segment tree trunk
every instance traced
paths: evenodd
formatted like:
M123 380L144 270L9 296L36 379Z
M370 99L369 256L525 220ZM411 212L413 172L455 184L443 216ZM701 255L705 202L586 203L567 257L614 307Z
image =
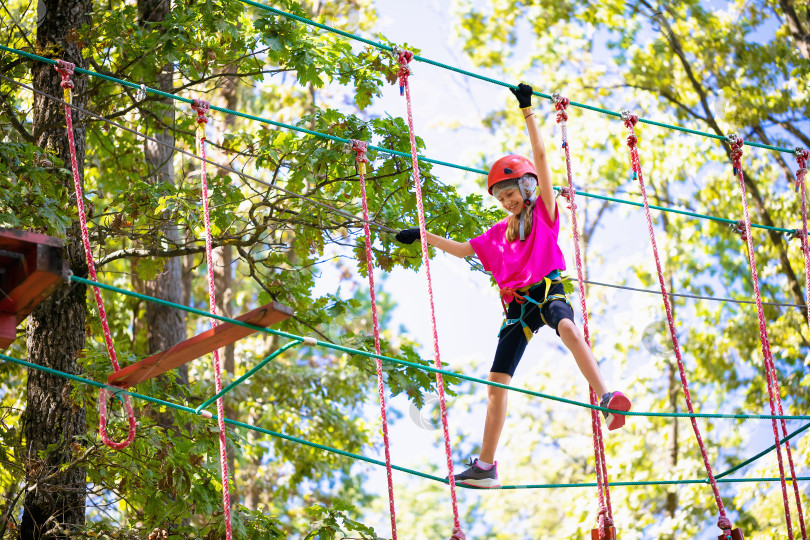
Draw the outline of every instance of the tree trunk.
M71 396L73 384L64 378L29 369L27 381L27 402L23 420L27 454L26 481L29 490L26 494L20 532L21 539L56 538L70 538L72 528L85 524L86 472L84 468L70 465L75 451L75 442L86 435L86 412L83 404L74 402ZM75 374L81 373L77 361L84 346L86 287L71 283L65 283L29 316L27 328L28 361L60 371ZM37 41L38 50L53 52L54 56L84 67L78 40L72 39L79 27L90 22L91 3L86 0L44 0L39 3ZM53 151L70 167L70 157L63 106L36 94L33 118L33 126L36 145ZM78 222L74 222L67 232L65 240L65 255L73 272L86 277L87 271ZM36 89L62 97L61 78L51 65L34 61L32 68L33 84ZM75 138L79 175L83 178L86 130L75 114ZM75 85L73 103L85 107L86 77L77 75L72 78ZM54 180L63 182L69 194L74 191L71 175L62 175ZM57 446L42 457L49 445ZM69 205L76 205L70 196Z
M148 352L152 354L162 351L185 340L187 336L184 313L176 309L151 302L146 303L146 316ZM182 272L182 261L178 256L166 259L164 269L155 279L144 283L145 294L182 305L184 299ZM174 184L175 177L172 148L146 140L144 151L150 173L147 181ZM150 134L157 140L169 145L174 145L175 138L173 132L175 114L172 100L164 99L156 103L155 115L159 120ZM171 9L171 0L138 0L138 21L141 26L164 21ZM168 249L180 244L181 234L176 222L167 211L163 216L161 231ZM170 63L162 67L157 79L157 88L166 93L173 92L174 66ZM177 369L181 384L188 385L188 367L184 365Z

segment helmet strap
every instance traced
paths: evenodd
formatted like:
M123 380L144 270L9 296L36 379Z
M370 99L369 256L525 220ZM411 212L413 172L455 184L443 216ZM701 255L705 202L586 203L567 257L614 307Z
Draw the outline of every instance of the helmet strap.
M520 241L525 241L525 211L521 211L520 216L519 231L520 237Z

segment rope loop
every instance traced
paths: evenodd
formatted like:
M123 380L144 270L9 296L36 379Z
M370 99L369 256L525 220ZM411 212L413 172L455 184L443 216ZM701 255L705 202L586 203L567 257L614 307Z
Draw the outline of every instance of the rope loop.
M136 423L132 406L128 394L123 396L122 402L128 417L128 434L126 439L121 442L116 442L110 439L107 432L108 417L107 406L107 401L109 397L121 397L116 395L117 392L102 388L99 392L99 431L102 441L108 447L119 450L127 447L134 439L136 432Z
M452 531L452 534L449 540L466 540L466 537L463 531L460 527L454 527Z
M724 514L720 516L717 522L717 526L725 533L730 533L733 526L729 518Z

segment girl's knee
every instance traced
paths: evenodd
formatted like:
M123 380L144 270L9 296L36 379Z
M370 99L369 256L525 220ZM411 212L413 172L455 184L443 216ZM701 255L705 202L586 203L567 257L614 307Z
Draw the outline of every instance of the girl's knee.
M559 334L562 338L564 334L571 337L578 337L579 331L575 324L569 319L562 319L558 324L557 330Z

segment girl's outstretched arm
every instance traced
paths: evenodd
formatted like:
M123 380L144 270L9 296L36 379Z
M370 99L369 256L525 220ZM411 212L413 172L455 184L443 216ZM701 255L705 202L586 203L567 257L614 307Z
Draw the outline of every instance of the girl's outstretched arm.
M427 232L427 242L435 247L452 255L462 258L474 255L475 253L470 242L459 242Z
M552 221L556 220L556 203L551 181L551 176L544 144L534 116L531 104L532 90L531 86L522 83L515 89L511 89L512 93L517 97L525 120L530 139L535 167L538 175L538 186L539 192L548 214Z
M462 258L476 254L470 242L459 242L427 232L427 242L435 247L452 255ZM400 231L395 237L398 242L405 244L411 244L420 238L420 232L418 228L411 228Z

